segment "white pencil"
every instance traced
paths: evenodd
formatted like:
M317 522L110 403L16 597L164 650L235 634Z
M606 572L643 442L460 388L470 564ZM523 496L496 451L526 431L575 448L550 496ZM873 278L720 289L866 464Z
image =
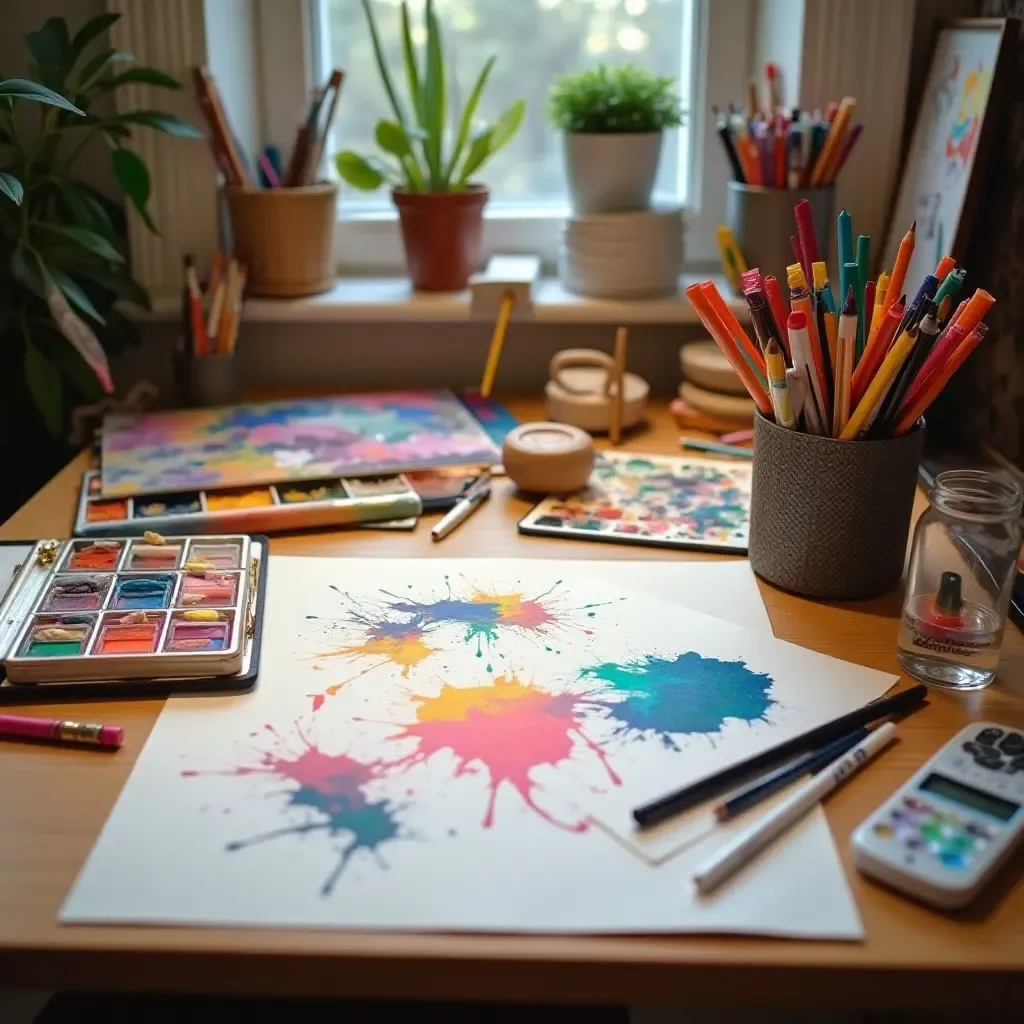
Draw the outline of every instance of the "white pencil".
M889 721L874 730L867 738L802 785L787 799L721 848L697 868L694 877L695 886L703 895L711 892L731 877L818 804L833 790L888 744L896 735L896 726Z

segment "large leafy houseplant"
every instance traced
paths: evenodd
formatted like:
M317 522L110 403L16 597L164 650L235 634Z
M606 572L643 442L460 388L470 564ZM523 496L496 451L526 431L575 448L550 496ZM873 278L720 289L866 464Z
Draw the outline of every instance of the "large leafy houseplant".
M385 156L364 156L347 149L336 156L337 170L342 179L354 187L370 191L388 183L399 211L407 260L414 284L421 289L446 290L463 287L479 253L482 210L489 194L474 178L486 162L512 139L523 119L526 104L521 100L514 102L491 123L477 123L477 108L497 58L487 58L461 110L450 110L450 69L446 66L443 37L432 0L427 0L424 13L426 38L422 54L416 50L407 2L400 6L402 53L407 96L402 95L388 67L369 0L362 1L379 73L394 119L381 119L375 127L375 140Z
M107 31L121 15L110 13L90 19L72 36L63 18L53 18L27 36L32 82L20 81L0 87L0 297L0 454L9 461L15 448L23 456L25 473L54 460L58 439L74 406L94 401L111 386L105 360L135 338L135 327L114 305L120 299L148 307L148 295L129 273L121 248L125 225L122 207L81 177L81 157L92 150L106 150L114 178L150 230L157 231L148 211L151 184L149 170L131 145L134 133L142 127L184 138L202 137L195 128L162 111L147 109L113 112L112 95L132 83L179 90L180 83L157 69L134 65L132 54L103 46ZM38 434L27 453L25 440Z

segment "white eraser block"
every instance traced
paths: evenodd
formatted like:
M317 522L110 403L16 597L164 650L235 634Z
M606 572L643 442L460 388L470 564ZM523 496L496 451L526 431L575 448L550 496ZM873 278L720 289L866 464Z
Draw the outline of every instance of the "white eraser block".
M497 311L503 294L510 292L516 297L512 315L522 315L533 307L533 284L540 274L540 257L525 255L497 255L490 259L484 272L473 276L470 282L471 296L471 312L475 315L492 315Z

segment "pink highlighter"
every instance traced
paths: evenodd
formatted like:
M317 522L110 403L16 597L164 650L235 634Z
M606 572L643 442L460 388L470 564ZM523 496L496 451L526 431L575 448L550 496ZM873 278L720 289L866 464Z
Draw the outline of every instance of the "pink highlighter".
M52 740L58 742L84 744L106 748L115 749L122 745L124 734L122 727L29 717L6 715L0 715L0 738Z

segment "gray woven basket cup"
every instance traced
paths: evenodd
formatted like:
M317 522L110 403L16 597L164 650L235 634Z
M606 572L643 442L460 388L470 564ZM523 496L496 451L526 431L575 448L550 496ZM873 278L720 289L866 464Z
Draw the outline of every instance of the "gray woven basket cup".
M848 600L870 598L890 590L902 576L919 463L925 432L921 422L902 437L877 441L845 441L815 436L783 428L755 413L752 505L749 556L753 571L774 585L809 597Z

